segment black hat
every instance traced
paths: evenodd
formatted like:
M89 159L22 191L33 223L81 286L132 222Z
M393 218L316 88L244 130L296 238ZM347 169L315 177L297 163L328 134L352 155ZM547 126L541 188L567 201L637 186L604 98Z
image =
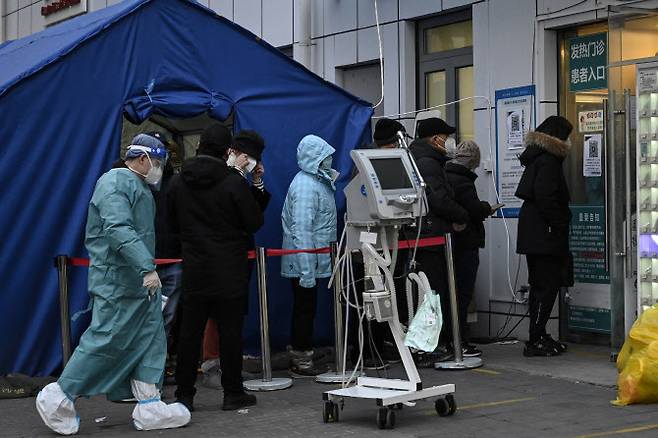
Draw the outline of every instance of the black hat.
M456 132L455 128L449 125L443 120L439 118L429 118L419 121L417 129L417 137L422 138L431 137L435 135L445 134L450 135Z
M380 146L391 144L396 142L397 138L397 132L400 131L406 133L405 127L397 121L386 118L381 118L376 122L373 138L376 144Z
M263 138L256 132L251 130L242 130L233 138L233 148L245 153L259 161L261 161L263 151L265 146Z
M201 154L205 154L217 157L223 157L230 146L232 141L232 136L228 128L224 125L220 123L216 123L209 126L201 133L198 152Z
M535 131L544 133L550 136L555 137L563 141L567 140L573 128L572 124L568 120L563 117L554 115L549 117L542 122L535 130Z

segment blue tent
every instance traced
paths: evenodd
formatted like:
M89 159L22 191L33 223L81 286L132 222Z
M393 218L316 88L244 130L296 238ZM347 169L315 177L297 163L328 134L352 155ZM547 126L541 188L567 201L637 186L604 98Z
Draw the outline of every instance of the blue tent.
M321 136L336 148L335 163L345 176L350 168L349 150L369 140L371 106L321 79L247 31L191 0L130 0L69 21L36 34L0 46L0 160L1 190L0 308L5 312L0 321L0 374L19 372L37 376L56 373L61 365L61 346L57 278L52 259L57 254L85 256L83 241L87 206L96 180L118 158L123 116L138 124L154 114L174 119L206 115L221 121L232 116L234 129L254 129L262 134L267 144L264 159L267 168L266 183L273 197L267 212L267 223L257 238L261 246L280 247L280 212L289 183L296 172L295 148L301 138L310 132ZM288 340L290 310L289 285L279 278L279 259L269 259L270 315L274 347L281 348ZM86 268L71 268L71 313L84 308L87 302ZM245 339L249 350L258 351L257 299L252 299ZM320 298L325 307L317 326L320 336L329 340L331 329L329 293ZM75 340L86 327L86 321L72 325ZM340 178L339 191L347 179ZM338 196L339 209L344 201Z

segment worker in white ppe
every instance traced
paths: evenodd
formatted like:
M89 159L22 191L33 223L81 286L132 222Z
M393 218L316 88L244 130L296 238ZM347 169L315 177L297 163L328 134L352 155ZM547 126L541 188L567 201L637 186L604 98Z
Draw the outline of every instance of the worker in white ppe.
M92 316L90 325L81 337L80 342L57 382L48 385L37 395L36 406L42 419L49 428L63 436L77 433L80 421L74 406L77 397L104 394L113 401L135 398L138 402L132 413L134 427L139 430L148 430L181 427L190 422L191 414L180 402L168 405L160 400L160 388L163 380L166 355L166 340L161 309L161 284L154 265L155 240L154 225L155 206L149 185L158 185L167 155L166 147L156 138L142 133L133 138L125 157L126 168L112 169L99 178L89 205L85 241L90 259L88 283Z

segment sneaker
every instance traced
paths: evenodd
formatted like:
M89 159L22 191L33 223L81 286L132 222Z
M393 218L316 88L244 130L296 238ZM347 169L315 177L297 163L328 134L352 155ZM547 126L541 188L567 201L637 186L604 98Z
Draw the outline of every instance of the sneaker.
M523 355L527 357L535 357L533 356L548 357L555 356L560 354L550 345L541 339L533 343L527 342L523 352Z
M475 346L467 343L462 346L462 353L463 357L479 357L482 355L482 351L480 350Z
M328 365L316 365L313 359L314 352L312 350L306 351L302 351L290 350L290 373L292 377L300 378L313 377L326 372L330 369Z
M243 408L258 404L255 395L245 393L244 391L240 393L225 393L223 403L222 410L226 411L242 409Z
M413 357L416 364L417 368L434 368L434 364L437 362L441 362L450 360L454 360L454 354L451 352L438 351L430 353L422 352L413 353Z
M555 349L557 353L562 353L566 352L568 348L567 344L558 341L552 338L550 334L545 334L542 338L542 339L547 345L551 346Z

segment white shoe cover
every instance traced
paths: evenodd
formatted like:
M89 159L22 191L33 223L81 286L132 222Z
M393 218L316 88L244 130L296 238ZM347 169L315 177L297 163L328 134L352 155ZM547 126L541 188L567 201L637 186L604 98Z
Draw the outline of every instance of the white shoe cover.
M46 425L55 432L62 435L72 435L78 433L80 420L75 409L74 403L63 391L57 382L49 384L40 391L36 398L36 407L39 414Z
M191 415L189 411L183 404L179 403L167 404L161 401L159 391L155 385L135 380L131 380L131 387L134 395L138 402L134 409L132 414L134 426L138 430L153 430L175 428L181 427L187 425L191 419Z

